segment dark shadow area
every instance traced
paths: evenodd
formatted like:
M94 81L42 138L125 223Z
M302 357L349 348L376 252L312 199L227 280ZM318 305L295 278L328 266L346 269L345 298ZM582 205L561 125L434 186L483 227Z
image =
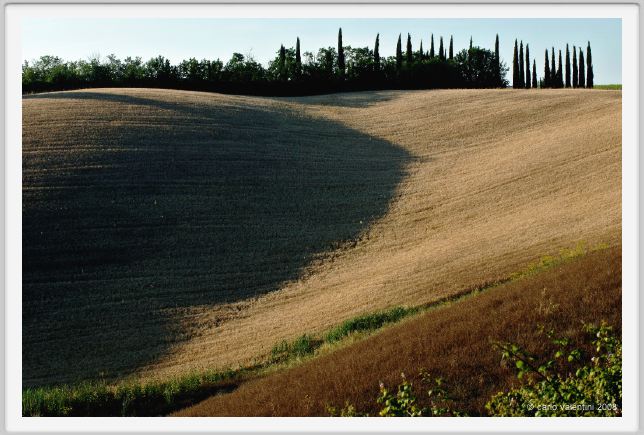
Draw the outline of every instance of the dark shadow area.
M182 102L173 101L173 94L159 92L160 99L88 91L31 96L24 99L56 99L45 118L37 106L23 111L23 386L29 386L123 375L162 356L172 344L185 338L168 313L200 305L239 301L278 289L286 281L297 279L315 256L354 238L385 213L411 156L395 145L323 119L314 119L283 109L245 105L238 102L217 105L182 94ZM96 101L94 114L78 102Z

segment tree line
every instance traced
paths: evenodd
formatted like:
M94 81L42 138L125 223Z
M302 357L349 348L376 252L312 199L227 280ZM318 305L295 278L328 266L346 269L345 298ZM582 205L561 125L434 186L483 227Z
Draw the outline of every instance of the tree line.
M537 83L536 60L532 60L532 71L530 63L529 44L525 45L525 59L523 41L519 42L515 39L513 59L513 88L517 89L542 88L594 88L594 76L590 41L587 45L585 61L583 49L579 46L579 56L577 56L577 47L573 45L572 56L572 68L570 54L569 45L566 43L565 54L565 66L562 66L562 51L558 49L558 66L555 61L555 48L552 47L550 53L546 48L544 60L544 72L542 77Z
M55 56L43 56L32 62L25 62L22 67L22 79L23 93L93 87L153 87L187 89L261 95L300 95L339 91L378 89L484 88L508 87L506 75L509 69L500 58L497 34L494 51L473 45L471 37L469 47L454 54L453 37L450 35L448 46L440 35L436 49L434 34L430 35L430 47L426 50L421 42L417 49L413 45L411 35L407 34L404 49L402 35L398 37L395 55L386 57L380 55L380 38L377 34L373 47L352 47L343 43L342 28L338 31L337 47L320 48L317 52L302 52L299 36L295 42L295 46L287 48L282 44L266 68L251 57L235 52L228 61L189 58L174 66L166 57L158 56L144 62L141 57L119 59L112 54L103 59L96 55L88 60L67 61Z

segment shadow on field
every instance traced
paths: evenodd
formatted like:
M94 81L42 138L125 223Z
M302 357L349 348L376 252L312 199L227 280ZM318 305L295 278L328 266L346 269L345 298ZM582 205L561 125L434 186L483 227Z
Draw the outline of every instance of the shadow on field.
M25 98L23 116L23 386L29 386L123 375L160 357L178 340L186 339L168 315L194 306L240 301L278 289L285 282L299 278L306 264L322 253L356 237L385 213L411 156L397 146L323 119L314 119L283 109L238 103L214 104L205 98L173 102L173 92L159 91L159 99L125 94L86 92L42 94ZM43 109L51 112L42 123Z

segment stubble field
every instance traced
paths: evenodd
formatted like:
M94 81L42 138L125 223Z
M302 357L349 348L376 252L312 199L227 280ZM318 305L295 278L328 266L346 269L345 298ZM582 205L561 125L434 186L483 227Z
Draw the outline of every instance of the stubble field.
M166 90L114 89L53 93L23 98L23 384L28 386L88 379L159 378L201 369L232 367L263 358L277 341L327 329L352 316L395 305L419 305L504 277L540 256L578 243L619 245L621 236L621 91L550 90L546 91L472 90L377 92L280 99L229 96Z

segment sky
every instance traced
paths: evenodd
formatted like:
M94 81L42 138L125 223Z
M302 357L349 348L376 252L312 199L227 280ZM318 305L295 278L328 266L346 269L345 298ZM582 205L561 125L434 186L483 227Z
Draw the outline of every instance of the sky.
M233 52L251 55L265 66L275 57L280 45L295 46L296 37L300 36L302 52L316 52L319 47L337 46L338 27L342 28L344 45L373 48L376 34L380 34L380 56L394 55L398 35L403 34L403 50L407 33L411 33L413 49L417 50L422 38L424 49L428 49L430 36L433 32L437 51L439 37L443 36L447 50L450 34L454 37L454 53L468 47L470 35L475 45L493 50L495 35L499 34L501 60L511 67L515 37L529 45L531 58L536 60L538 76L543 74L544 50L553 47L565 56L565 44L586 47L589 40L592 48L595 84L621 83L621 19L381 19L327 19L296 18L292 19L223 19L113 18L99 19L77 18L29 18L22 23L22 59L29 61L44 55L55 55L67 60L87 59L97 54L103 57L113 53L119 58L141 56L144 61L159 54L168 57L173 64L192 57L199 59L218 59L227 62ZM507 76L511 81L511 70Z

